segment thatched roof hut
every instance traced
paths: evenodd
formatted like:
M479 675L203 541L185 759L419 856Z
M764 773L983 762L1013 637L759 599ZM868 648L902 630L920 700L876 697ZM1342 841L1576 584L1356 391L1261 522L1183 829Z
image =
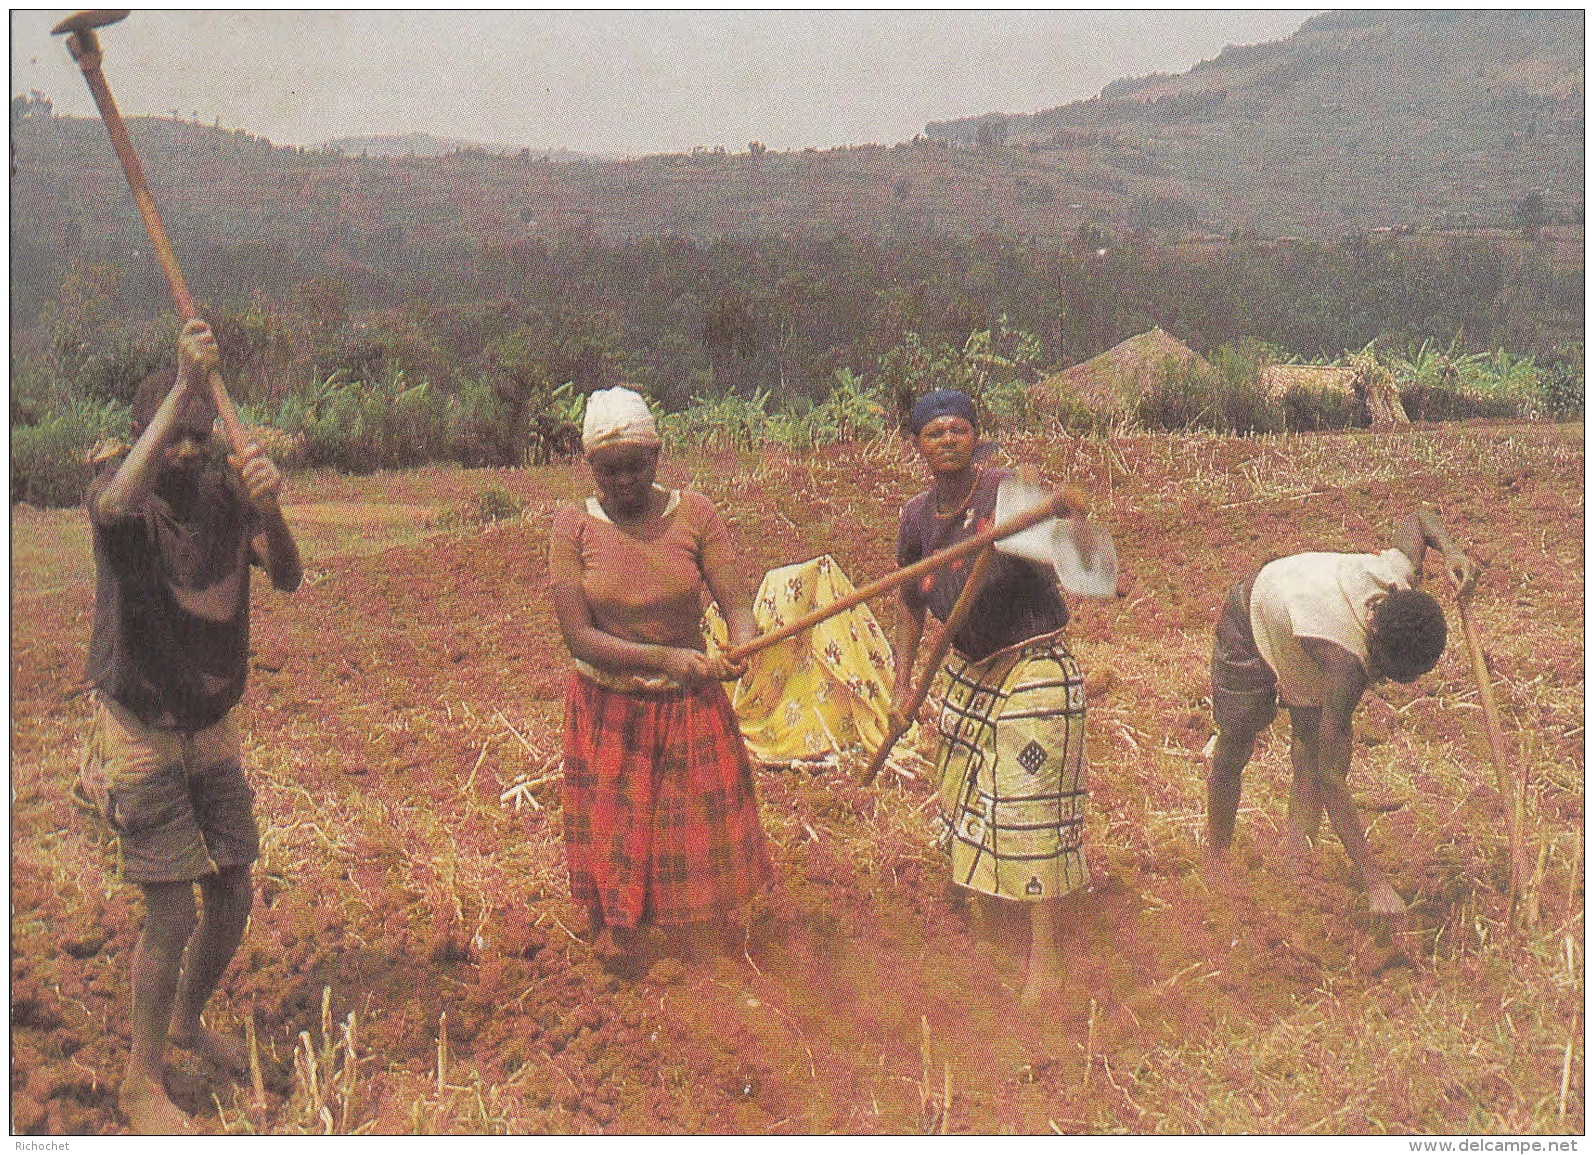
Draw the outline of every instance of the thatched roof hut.
M1343 395L1374 429L1410 423L1391 373L1369 353L1350 355L1351 364L1346 366L1300 365L1268 365L1258 369L1258 383L1270 400L1278 401L1294 388L1316 393L1333 392Z
M1065 401L1079 402L1104 417L1131 413L1168 365L1210 370L1211 366L1198 354L1176 338L1158 327L1129 339L1097 356L1038 382L1032 389L1032 399L1042 412L1054 411Z
M1349 396L1353 394L1357 370L1350 367L1315 365L1265 365L1258 369L1258 383L1270 400L1279 400L1290 390L1298 388L1316 391L1331 390Z

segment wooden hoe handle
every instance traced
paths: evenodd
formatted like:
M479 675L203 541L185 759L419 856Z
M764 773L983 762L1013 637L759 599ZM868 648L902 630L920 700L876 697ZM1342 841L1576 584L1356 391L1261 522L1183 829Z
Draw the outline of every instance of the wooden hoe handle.
M871 784L883 766L895 744L912 724L951 646L955 635L960 630L981 590L995 553L994 545L987 545L977 558L943 626L942 633L930 654L920 682L900 716L902 720L900 726L893 720L886 735L860 779L862 786Z
M73 28L67 39L68 48L81 70L99 110L114 149L122 166L159 263L168 281L177 314L184 323L196 317L198 313L183 277L141 165L101 68L101 51L92 25ZM244 453L248 439L219 371L211 369L207 383L230 443L236 453Z
M1498 790L1505 809L1511 862L1511 897L1513 906L1526 885L1528 872L1524 838L1526 773L1512 774L1511 759L1494 694L1478 626L1470 614L1470 593L1457 598L1458 610L1475 678L1478 685L1492 757L1494 762Z
M724 657L732 663L736 663L859 604L924 576L1002 539L1019 533L1053 517L1066 516L1067 498L1059 495L1034 508L1014 516L976 535L874 581L769 633L725 652Z

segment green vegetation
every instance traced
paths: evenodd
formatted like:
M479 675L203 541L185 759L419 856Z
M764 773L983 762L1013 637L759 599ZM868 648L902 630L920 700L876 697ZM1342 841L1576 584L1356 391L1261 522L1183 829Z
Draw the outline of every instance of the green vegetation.
M1329 386L1293 385L1278 398L1269 398L1257 381L1259 365L1278 360L1278 350L1249 342L1234 350L1223 345L1210 356L1210 367L1170 361L1158 368L1134 415L1140 427L1169 431L1205 430L1224 433L1316 432L1368 424L1363 405L1351 392ZM1540 367L1531 356L1516 356L1500 348L1489 353L1464 353L1456 341L1446 351L1427 341L1401 352L1381 355L1371 346L1363 352L1392 376L1408 418L1419 421L1444 421L1479 417L1569 420L1582 416L1582 346L1569 346L1547 367Z
M1129 240L1102 255L1078 246L1057 254L995 238L939 246L880 246L837 237L825 242L771 240L700 247L678 241L540 249L538 273L517 282L519 294L437 304L450 281L394 307L362 307L351 284L327 274L293 286L279 302L258 291L240 304L207 309L224 351L224 369L256 438L285 467L325 467L355 473L442 461L496 467L553 461L577 451L584 397L594 389L629 381L652 397L671 445L737 451L772 445L797 450L888 435L923 391L947 386L968 391L995 432L1102 427L1105 418L1068 396L1038 408L1032 390L1048 366L1097 352L1159 315L1188 333L1223 333L1201 368L1164 367L1132 414L1144 428L1252 433L1338 429L1366 420L1341 392L1297 388L1272 401L1256 385L1258 364L1376 347L1414 420L1486 417L1574 418L1582 414L1583 340L1569 313L1582 284L1530 256L1513 265L1501 250L1470 244L1438 257L1377 246L1255 247L1240 241L1217 259ZM14 328L11 405L13 498L50 506L80 500L96 445L127 437L127 404L139 381L170 355L176 318L120 314L127 275L117 266L74 263L33 321ZM1475 343L1477 333L1526 336L1529 347ZM1080 245L1106 241L1094 231Z
M477 495L474 518L477 523L484 524L521 517L526 509L524 503L501 486L494 485L484 489Z
M1170 361L1157 368L1153 382L1136 408L1136 422L1144 428L1163 430L1206 430L1245 434L1277 432L1285 428L1287 410L1270 403L1256 376L1261 346L1234 350L1224 346L1215 351L1208 365Z
M967 389L998 433L1118 422L1065 395L1036 408L1032 386L1052 369L1075 365L1157 325L1205 356L1212 368L1162 372L1129 416L1147 427L1255 432L1337 429L1365 420L1343 393L1306 387L1265 398L1254 373L1263 358L1320 363L1374 347L1414 420L1507 415L1569 420L1582 414L1584 301L1580 192L1582 168L1580 12L1558 13L1383 13L1315 18L1286 42L1230 49L1182 77L1156 76L1114 86L1100 98L1029 117L988 116L903 145L780 154L758 149L576 165L466 151L433 158L365 157L278 147L258 137L169 118L135 118L129 129L150 172L205 174L160 188L163 211L246 418L282 464L360 472L444 460L489 468L564 460L576 449L583 397L598 388L632 382L654 401L674 446L803 448L888 435L919 392L945 386ZM125 436L126 405L139 381L170 356L177 326L162 283L98 121L57 116L45 96L12 100L11 422L14 496L45 504L76 500L98 442ZM1434 220L1400 223L1416 203Z
M412 339L369 355L358 374L343 366L272 401L259 395L239 407L252 436L285 468L328 468L357 474L448 460L469 466L529 464L575 449L586 396L569 380L545 389L546 369L527 370L535 388L517 389L442 363L434 376L426 375ZM839 367L822 397L760 389L747 396L729 392L699 394L672 412L655 398L651 401L670 449L733 452L775 447L795 453L839 443L880 439L894 432L915 398L931 388L961 388L977 400L984 427L997 433L1030 434L1060 427L1089 432L1111 427L1115 421L1068 395L1039 406L1030 391L1040 374L1037 338L1009 327L1003 317L995 331L977 330L959 347L909 331L863 372ZM1247 341L1215 348L1206 363L1170 361L1154 367L1131 421L1145 429L1249 434L1343 429L1368 422L1356 399L1342 389L1295 386L1273 400L1258 382L1259 366L1283 359L1282 350L1262 342ZM1502 349L1474 353L1425 341L1392 354L1364 350L1392 376L1408 413L1415 421L1489 417L1572 419L1582 415L1582 343L1568 345L1547 365ZM80 501L95 449L128 437L128 405L50 376L45 362L13 356L12 497L42 506ZM473 515L482 522L519 514L487 493Z

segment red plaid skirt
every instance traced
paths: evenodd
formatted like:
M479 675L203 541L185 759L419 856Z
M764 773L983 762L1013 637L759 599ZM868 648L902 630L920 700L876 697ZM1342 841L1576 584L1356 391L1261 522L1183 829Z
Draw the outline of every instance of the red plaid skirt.
M705 921L724 915L770 882L773 873L759 817L749 760L724 687L715 683L694 691L636 695L611 690L573 673L567 690L562 798L572 900L590 909L600 908L607 925L633 929L644 921L673 925Z

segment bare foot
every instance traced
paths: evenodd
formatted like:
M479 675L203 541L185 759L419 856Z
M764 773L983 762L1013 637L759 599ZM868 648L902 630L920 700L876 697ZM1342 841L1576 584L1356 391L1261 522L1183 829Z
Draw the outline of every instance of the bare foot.
M157 1135L192 1134L196 1131L191 1120L171 1102L161 1084L140 1072L129 1071L121 1084L118 1103L128 1117L131 1131L136 1134Z
M231 1075L241 1077L249 1074L250 1068L246 1042L236 1036L219 1034L201 1025L189 1031L180 1031L174 1026L168 1034L168 1041L171 1045L207 1060Z
M1379 881L1367 887L1367 894L1372 914L1393 917L1402 915L1407 911L1404 902L1387 882Z

